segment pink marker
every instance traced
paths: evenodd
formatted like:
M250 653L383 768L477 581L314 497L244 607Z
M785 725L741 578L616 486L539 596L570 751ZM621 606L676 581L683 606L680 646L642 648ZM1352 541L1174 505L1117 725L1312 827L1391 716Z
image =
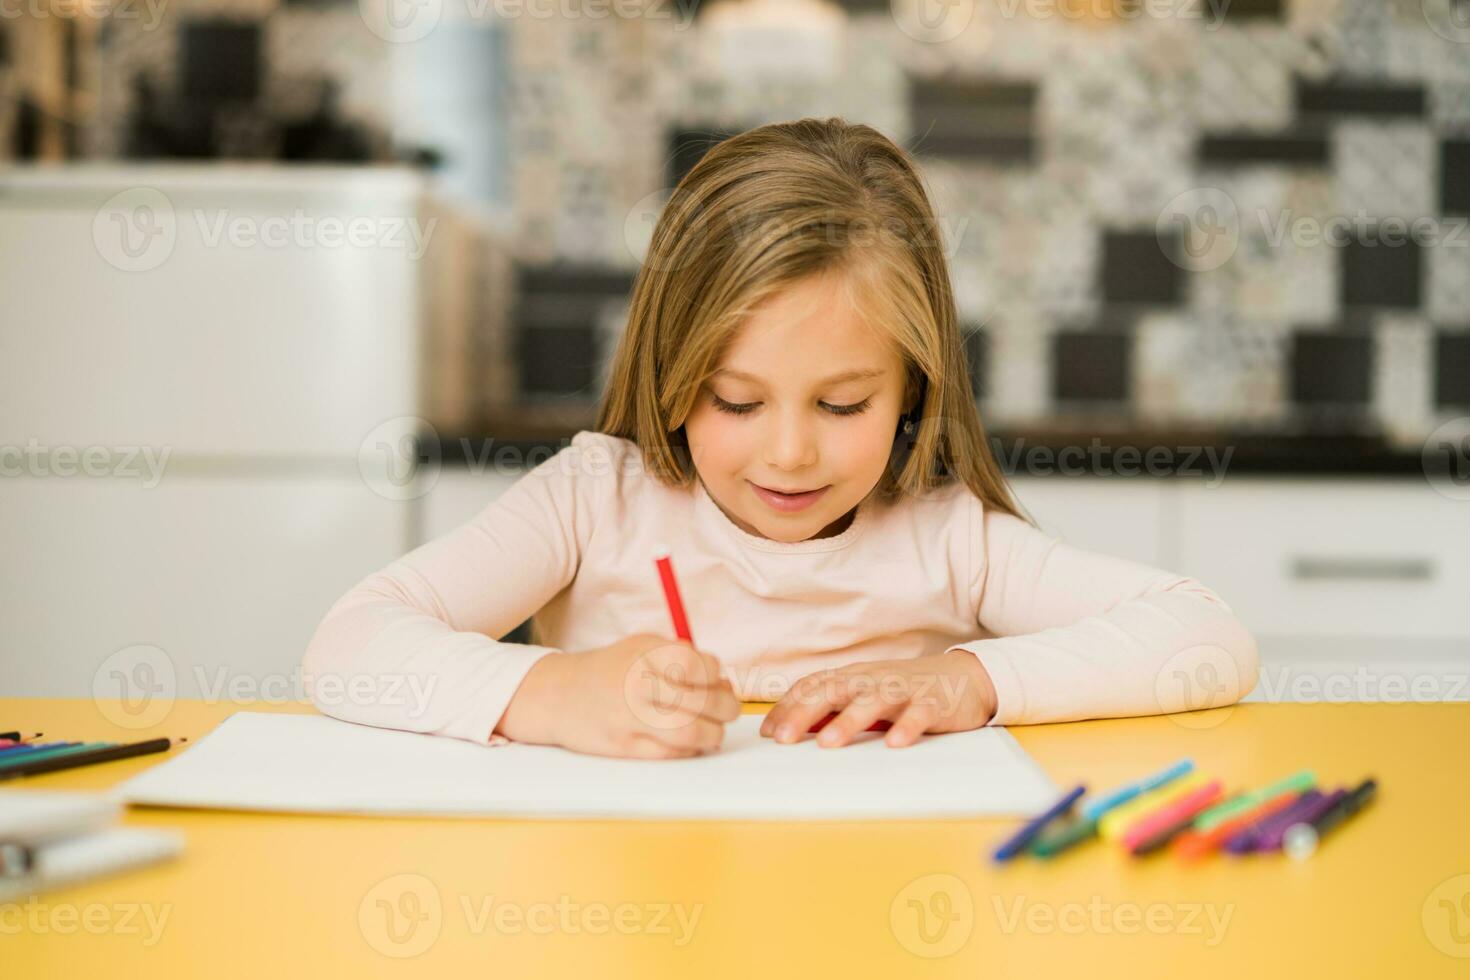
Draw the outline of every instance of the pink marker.
M1158 833L1200 812L1216 800L1223 793L1223 785L1220 780L1214 780L1186 793L1174 801L1145 814L1128 826L1121 838L1122 846L1130 852L1141 843Z

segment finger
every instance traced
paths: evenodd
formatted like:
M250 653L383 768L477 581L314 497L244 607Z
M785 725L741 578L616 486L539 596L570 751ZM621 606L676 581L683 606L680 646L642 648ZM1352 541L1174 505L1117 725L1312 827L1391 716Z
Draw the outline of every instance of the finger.
M645 729L639 733L655 739L678 752L696 753L718 749L723 743L725 728L724 724L704 717L696 717L677 727Z
M937 714L937 709L931 705L911 703L902 710L885 737L886 744L890 747L903 747L914 744L929 728Z
M711 692L707 703L701 713L705 717L723 724L733 721L742 714L742 703L728 685L721 688L716 688Z
M729 682L722 674L723 664L716 656L701 651L682 641L668 641L647 654L656 669L672 683L695 688L717 688Z
M702 717L721 724L733 721L743 712L741 703L731 688L696 688L678 687L673 698L666 702L672 706L666 714L671 718L689 718Z
M829 714L843 710L851 701L852 689L837 674L828 674L808 683L798 682L778 706L785 709L775 721L774 736L780 742L796 742L804 738L814 723Z
M887 718L901 710L902 705L888 704L878 698L851 701L831 722L823 728L817 737L818 744L824 747L835 747L847 745L859 734L880 718Z
M676 747L646 733L634 732L630 737L622 753L623 757L641 759L663 759L691 757L698 754L695 750Z

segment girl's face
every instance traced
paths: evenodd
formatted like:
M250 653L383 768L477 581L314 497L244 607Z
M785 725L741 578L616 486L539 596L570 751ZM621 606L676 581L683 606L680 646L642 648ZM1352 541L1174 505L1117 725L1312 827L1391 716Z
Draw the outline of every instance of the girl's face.
M783 543L836 535L849 525L854 508L876 487L889 458L903 405L905 375L902 360L886 340L864 325L844 295L840 273L828 273L799 282L756 308L738 331L722 361L703 386L684 426L694 465L711 497L732 522L747 532Z

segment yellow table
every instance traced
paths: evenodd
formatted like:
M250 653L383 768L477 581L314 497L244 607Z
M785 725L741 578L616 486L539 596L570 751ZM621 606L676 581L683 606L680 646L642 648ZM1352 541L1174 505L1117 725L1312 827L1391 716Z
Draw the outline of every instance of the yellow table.
M1136 861L1094 842L1048 863L1027 858L997 869L987 856L1016 820L806 823L559 821L334 817L133 809L127 824L181 829L188 839L184 856L172 863L0 906L0 959L7 977L247 978L416 976L435 977L912 977L1403 977L1470 976L1470 708L1453 704L1249 704L1179 715L1016 728L1015 736L1060 785L1112 786L1186 756L1233 788L1253 786L1310 766L1325 785L1377 776L1380 797L1306 863L1272 855L1183 866L1170 855ZM177 702L149 728L118 727L118 706L87 701L0 699L0 724L74 738L128 741L159 735L197 739L235 709L309 711L305 705ZM15 788L104 789L163 760L157 755L4 784Z

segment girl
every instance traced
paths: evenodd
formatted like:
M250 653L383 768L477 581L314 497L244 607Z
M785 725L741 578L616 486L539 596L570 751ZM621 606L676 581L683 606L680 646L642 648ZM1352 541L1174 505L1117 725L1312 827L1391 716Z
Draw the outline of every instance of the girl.
M871 127L811 119L759 127L716 145L679 185L656 225L596 423L490 503L474 520L361 581L329 610L305 653L305 671L349 696L313 696L323 712L351 721L496 744L518 740L607 755L666 759L716 750L742 699L774 701L761 735L794 743L831 712L818 744L844 746L875 722L888 720L887 745L909 746L923 734L1229 705L1255 686L1256 643L1222 600L1195 580L1067 546L1024 520L988 447L969 386L948 272L931 205L910 157ZM695 643L668 639L670 620L653 558L672 554ZM533 645L497 640L534 613Z

